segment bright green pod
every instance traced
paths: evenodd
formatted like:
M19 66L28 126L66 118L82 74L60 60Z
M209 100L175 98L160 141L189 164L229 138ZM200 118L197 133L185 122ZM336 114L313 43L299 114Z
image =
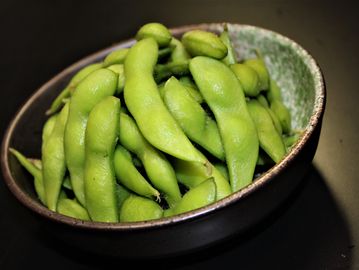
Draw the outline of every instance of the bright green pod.
M272 159L276 164L283 158L286 153L286 151L281 135L277 131L274 125L271 117L268 112L266 108L261 105L258 101L253 99L247 102L247 106L250 114L255 124L257 130L259 141L260 146Z
M66 166L64 144L64 137L65 127L67 122L69 109L69 104L67 103L62 109L57 117L53 128L51 134L47 135L48 136L45 141L45 143L42 147L42 170L44 187L47 207L52 211L56 211L58 198L64 178L66 171Z
M164 94L163 99L168 109L187 136L193 141L200 145L216 157L224 161L225 156L222 142L216 122L210 117L207 114L197 101L193 98L184 86L175 78L171 77L165 84L164 89Z
M180 160L176 159L173 163L175 171L178 181L187 187L191 189L195 188L197 186L208 179L208 175L213 178L216 184L216 200L220 200L220 199L224 198L232 193L231 187L228 181L222 174L215 166L211 165L211 173L208 173L204 167L197 163Z
M58 114L55 114L46 120L46 121L43 127L42 132L42 148L51 134L55 125Z
M237 63L237 58L236 53L234 49L229 35L228 28L227 24L226 24L221 34L220 33L220 38L225 45L226 45L228 52L227 54L222 60L225 64L230 65Z
M280 123L283 131L283 133L290 134L291 130L291 116L289 111L286 107L281 101L277 100L273 100L271 103L270 108L272 110L279 120Z
M274 100L278 100L278 101L282 102L282 96L281 91L277 84L274 80L270 80L270 85L267 94L267 98L270 103L274 101Z
M64 145L67 165L70 175L71 182L76 198L85 207L84 184L84 179L85 145L85 133L89 114L93 107L104 98L110 96L114 95L117 88L117 84L118 76L113 71L106 69L100 69L95 71L85 78L77 87L70 101L69 115L65 130Z
M196 187L188 191L183 197L176 207L168 209L164 213L165 217L176 215L197 209L205 206L215 202L216 198L216 186L215 182L213 178L209 178L200 184Z
M166 107L160 95L155 81L153 77L153 70L157 61L158 47L156 42L151 37L137 42L130 50L125 62L125 71L126 83L124 91L125 102L128 109L134 118L141 132L148 142L158 149L168 154L184 160L202 163L204 166L208 162L206 158L199 153L181 129ZM150 121L148 117L152 117Z
M46 205L46 200L44 187L42 173L41 169L37 167L31 162L22 154L18 151L10 147L9 151L16 157L19 162L34 178L34 183L35 191L39 199L42 203L44 205Z
M189 60L191 57L187 51L186 50L181 41L175 38L172 38L170 45L171 46L173 47L173 51L171 52L170 61L171 62L179 62L187 60Z
M128 190L128 189L123 186L116 183L116 187L115 191L117 199L117 203L119 212L119 216L120 216L121 208L124 202L127 198L131 196L132 192Z
M253 68L248 65L246 65L238 63L230 66L232 70L237 77L243 89L245 95L251 97L255 97L260 93L261 89L259 77L257 73Z
M123 64L116 64L109 66L108 69L118 74L118 82L116 91L116 95L118 95L122 92L123 92L125 84L125 77L124 68Z
M188 74L189 73L188 64L188 60L182 60L184 61L171 62L164 64L157 64L154 69L154 78L157 83L162 81L172 76L183 76Z
M229 175L227 167L225 163L221 162L218 162L214 164L214 166L223 176L224 177L229 181Z
M87 221L91 219L90 218L88 214L86 209L78 203L75 199L61 198L60 198L58 202L57 208L57 212L63 215L65 215L74 218Z
M278 118L274 112L270 109L270 106L267 100L264 96L265 95L259 95L257 98L258 102L264 107L268 110L267 111L270 115L272 119L274 125L279 134L281 135L283 131L282 132L282 127L280 122Z
M181 195L174 170L169 162L163 154L148 143L139 130L134 120L128 115L124 113L121 113L120 118L119 136L120 142L125 148L135 154L141 161L148 177L154 187L163 193L166 200L170 206L174 205L181 199Z
M244 94L239 81L229 67L220 61L207 57L195 57L190 62L190 71L201 93L214 115L219 129L223 144L229 173L232 190L234 192L246 186L252 182L255 168L258 156L259 144L256 128L250 116L248 111Z
M257 72L259 79L259 90L268 90L269 86L269 81L270 77L264 61L262 58L256 58L254 59L249 59L244 61L243 64L248 66L255 70Z
M136 222L149 220L160 219L163 215L163 211L160 205L152 200L142 197L134 195L130 195L124 202L121 208L120 213L120 222Z
M121 103L119 98L109 96L100 101L91 111L88 118L85 137L85 150L84 177L85 205L92 220L104 222L118 222L118 209L116 193L116 180L113 163L114 150L118 139L118 128L120 116Z
M192 30L185 33L182 37L182 43L188 52L193 56L206 56L211 57L217 59L221 59L226 56L228 51L226 46L217 35L211 32L200 30Z
M159 47L165 47L169 45L172 38L172 36L170 32L167 27L166 28L163 24L157 23L148 23L144 25L137 31L136 38L138 40L142 40L148 38L153 38L157 43Z
M134 165L132 159L130 152L120 145L119 144L116 148L114 156L114 166L117 179L120 183L130 190L144 197L153 198L159 199L160 193L149 184L147 180L143 177Z
M46 112L46 116L54 113L58 111L63 105L65 100L69 98L70 97L77 86L81 81L94 71L99 69L102 67L102 63L95 63L84 67L73 76L66 88L61 91L60 93L52 103L50 107Z
M187 90L194 99L199 103L203 103L204 101L204 100L196 85L189 76L183 76L179 78L180 83L185 86Z
M117 64L123 64L128 53L129 49L130 48L120 48L120 49L113 51L106 56L103 62L103 66L106 67Z

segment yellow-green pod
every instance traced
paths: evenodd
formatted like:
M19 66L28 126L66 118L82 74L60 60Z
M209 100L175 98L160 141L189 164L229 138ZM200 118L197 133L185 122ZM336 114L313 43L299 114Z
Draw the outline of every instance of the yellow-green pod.
M103 62L103 66L106 67L117 64L123 64L128 53L129 49L130 48L123 48L113 51L106 56Z
M118 74L118 83L116 91L116 95L120 95L119 94L124 91L123 90L125 85L125 77L124 68L123 64L116 64L109 66L108 69L111 70L117 74Z
M153 38L157 43L159 47L163 47L168 46L172 38L172 36L170 32L167 27L166 28L163 24L157 23L148 23L144 25L138 30L138 31L136 35L136 40L141 40L147 38Z
M257 73L251 66L238 63L239 64L234 64L230 66L232 70L237 77L240 82L244 92L246 96L252 97L256 97L260 92L261 91L261 87L259 77Z
M163 211L160 205L152 200L142 197L134 195L130 195L123 203L120 212L120 222L134 222L150 220L158 219L163 216Z
M259 79L259 89L262 90L268 90L269 86L269 81L270 77L264 61L262 58L257 58L253 59L249 59L244 61L243 64L248 66L255 70L257 72Z
M90 218L88 214L86 209L82 206L74 199L64 198L60 198L58 202L57 208L57 212L63 215L82 220L90 220Z

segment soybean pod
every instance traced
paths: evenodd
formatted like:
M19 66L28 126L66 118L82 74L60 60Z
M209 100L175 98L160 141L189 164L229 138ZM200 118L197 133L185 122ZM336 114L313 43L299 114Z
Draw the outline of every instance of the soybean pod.
M116 193L116 181L113 163L113 159L115 146L118 139L118 128L120 116L120 112L121 104L119 99L111 96L105 98L96 105L91 111L88 118L85 139L84 185L86 203L86 207L92 220L106 222L118 222L118 209Z
M190 71L205 100L214 114L220 133L224 147L227 165L230 177L231 187L234 192L246 186L251 183L253 179L254 171L258 156L259 145L257 133L254 123L249 114L242 88L238 80L230 68L220 61L207 57L200 56L193 58L190 62Z
M97 103L107 96L111 96L115 93L117 86L117 82L118 76L113 72L107 69L99 69L92 73L79 84L70 101L69 114L65 130L64 144L67 166L69 170L72 188L78 201L85 206L84 185L84 178L85 146L85 134L88 117L90 112Z

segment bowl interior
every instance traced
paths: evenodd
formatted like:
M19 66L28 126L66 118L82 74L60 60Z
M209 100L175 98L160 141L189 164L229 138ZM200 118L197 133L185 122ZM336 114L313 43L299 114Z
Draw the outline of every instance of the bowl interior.
M240 59L246 59L255 56L254 50L258 48L263 55L271 76L278 84L282 91L284 102L291 112L294 129L307 129L304 135L309 136L312 129L317 123L319 115L323 109L324 91L323 80L318 66L309 54L297 44L291 40L279 34L263 29L251 26L233 24L229 24L228 28L236 50ZM38 158L40 157L42 127L46 119L45 112L49 107L52 101L65 86L73 74L85 65L102 60L110 51L123 47L130 47L134 42L130 40L118 44L91 55L69 67L44 85L29 99L19 111L11 123L4 138L2 152L4 174L8 173L12 176L7 178L7 182L13 193L21 193L16 195L24 203L31 201L31 207L38 212L41 208L42 214L50 212L39 203L33 187L33 179L19 164L13 156L8 153L8 147L14 147L29 157ZM186 218L194 217L200 213L206 213L212 209L224 206L232 200L237 200L244 195L253 191L250 187L233 194L227 198L210 206L184 214ZM204 25L188 26L173 29L173 33L178 36L190 29L195 28L207 29L211 31L218 32L222 30L222 24L202 24ZM282 166L275 166L272 170L281 170ZM160 223L160 221L154 221L153 224Z

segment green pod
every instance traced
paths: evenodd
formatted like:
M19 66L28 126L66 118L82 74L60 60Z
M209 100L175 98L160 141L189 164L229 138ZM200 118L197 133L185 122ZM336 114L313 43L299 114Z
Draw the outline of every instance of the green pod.
M230 65L237 63L237 58L236 53L234 49L229 35L228 28L227 24L226 24L221 34L220 33L220 38L225 45L226 45L228 52L227 54L222 60L225 64Z
M62 109L57 117L53 128L51 134L47 135L46 141L42 148L42 170L44 187L47 207L52 211L56 211L57 204L58 198L64 178L66 170L66 166L64 146L64 137L65 127L67 122L69 109L69 104L67 103Z
M54 114L56 115L53 115L49 118L48 118L43 126L42 133L42 148L51 134L55 125L58 114Z
M34 178L34 183L35 191L39 199L43 205L46 205L46 200L44 186L43 182L42 171L31 162L22 154L18 151L12 148L9 148L9 151L16 157L19 162Z
M257 72L259 79L259 90L268 90L269 86L269 78L270 80L269 74L264 61L262 58L257 58L253 59L249 59L244 61L243 64L248 66L255 70Z
M69 98L79 83L90 74L94 71L99 69L102 67L102 63L95 63L84 67L73 76L69 83L55 99L52 103L50 107L46 112L46 116L54 113L58 111L63 105L65 100Z
M241 85L235 75L227 65L215 59L200 56L193 58L190 62L190 70L193 77L205 100L214 114L220 133L225 152L226 160L230 177L231 187L234 192L246 186L252 182L256 163L258 157L259 143L256 129L247 109L245 98Z
M169 45L172 38L172 36L170 32L167 27L166 28L163 24L157 23L150 23L143 25L138 31L135 38L138 40L142 40L148 38L153 38L157 43L159 47L165 47Z
M125 148L120 145L119 144L116 148L114 156L114 166L117 179L120 183L130 190L142 196L150 198L154 197L159 200L160 193L150 185L144 177L140 173L134 165L132 159L131 155Z
M118 82L116 91L116 95L120 95L119 94L124 91L123 90L125 85L125 79L124 68L123 64L115 64L108 67L108 69L112 71L117 74L118 74Z
M289 111L281 101L277 100L273 100L271 103L270 108L272 110L279 120L280 123L283 131L283 133L290 134L291 130L291 116Z
M224 177L229 181L229 175L227 167L225 163L221 162L218 162L214 164L214 166L223 176Z
M215 182L213 178L209 178L200 184L196 187L188 191L183 197L176 207L168 209L164 213L165 217L176 215L197 209L205 206L215 202L216 198L216 186Z
M183 76L179 78L180 83L184 86L185 86L187 90L194 99L199 103L203 103L204 101L204 100L196 85L189 76Z
M114 94L117 88L117 81L118 77L114 72L107 69L100 69L93 72L78 85L70 101L69 115L65 130L64 143L66 161L70 174L71 183L76 197L81 204L85 206L84 185L83 174L84 174L85 150L85 134L88 117L90 112L96 104L106 97Z
M103 66L106 67L108 67L117 64L123 64L128 53L129 49L130 48L120 48L120 49L113 51L106 56L103 62Z
M182 37L182 43L188 52L193 56L206 56L211 57L217 59L221 59L226 56L228 51L226 46L217 35L211 32L200 30L192 30L185 33Z
M163 210L159 204L147 198L142 197L134 195L130 195L124 202L121 208L120 213L120 222L136 222L149 220L160 219L163 215Z
M270 80L270 85L267 94L267 98L270 103L274 101L274 100L278 100L278 101L282 102L282 96L281 91L277 84L274 80Z
M58 202L57 208L57 212L63 215L65 215L74 218L87 221L91 219L90 218L85 208L78 203L75 199L61 198L60 198Z
M216 184L216 200L219 200L231 194L232 190L228 181L217 168L210 164L211 171L210 175L204 167L197 163L180 160L176 159L173 163L175 171L178 181L187 187L191 189L195 188L197 186L208 179L208 175L213 178Z
M221 139L217 125L215 121L207 115L207 114L197 101L193 98L183 85L175 78L171 77L165 84L164 89L164 94L163 99L168 109L182 129L189 138L200 145L216 157L224 161L225 155Z
M232 70L237 77L243 89L245 95L251 97L255 97L259 94L261 90L261 86L258 74L257 73L253 68L248 65L246 65L238 63L230 66Z
M172 62L165 64L157 64L154 69L154 78L157 83L172 76L181 76L186 75L189 73L188 64L188 60L184 60L182 61Z
M118 222L118 209L116 193L116 180L113 163L114 150L118 139L118 128L120 116L121 103L119 99L112 96L109 96L100 101L91 111L88 118L85 137L85 151L84 174L84 187L86 203L85 204L91 218L91 220L105 222Z
M64 188L69 190L73 190L71 183L71 181L69 177L67 176L66 175L62 184L62 188L63 186Z
M149 38L137 42L130 50L125 62L125 71L126 83L124 91L125 102L128 109L134 118L142 134L153 146L166 153L185 160L207 164L207 159L198 153L198 151L186 136L171 115L162 100L152 74L157 60L158 47L156 42L153 39ZM151 121L147 118L151 116Z
M181 41L175 38L172 38L170 45L171 46L173 47L170 58L170 62L180 62L185 61L190 59L191 57L187 51L186 50Z
M267 111L270 115L272 119L274 125L276 129L281 136L282 133L282 127L280 122L278 118L274 112L270 109L270 106L267 100L263 95L259 95L257 98L258 102L265 108L267 109Z
M283 158L286 153L286 150L280 134L277 131L274 125L271 117L268 112L266 108L261 105L257 100L250 100L247 104L248 109L251 116L255 124L257 130L259 141L260 147L271 157L273 161L277 163Z
M116 183L116 187L115 192L117 200L117 203L119 212L119 216L120 216L121 208L124 202L127 198L131 196L132 193L128 189L123 186Z
M164 155L147 142L139 130L134 120L128 115L121 112L120 119L119 137L121 145L122 145L137 156L141 161L149 179L155 188L159 190L163 193L166 200L170 206L175 205L181 198L181 194L174 171L171 165Z
M285 136L282 137L286 148L287 150L287 152L291 149L293 145L297 142L301 134L300 132L297 132L291 135Z

